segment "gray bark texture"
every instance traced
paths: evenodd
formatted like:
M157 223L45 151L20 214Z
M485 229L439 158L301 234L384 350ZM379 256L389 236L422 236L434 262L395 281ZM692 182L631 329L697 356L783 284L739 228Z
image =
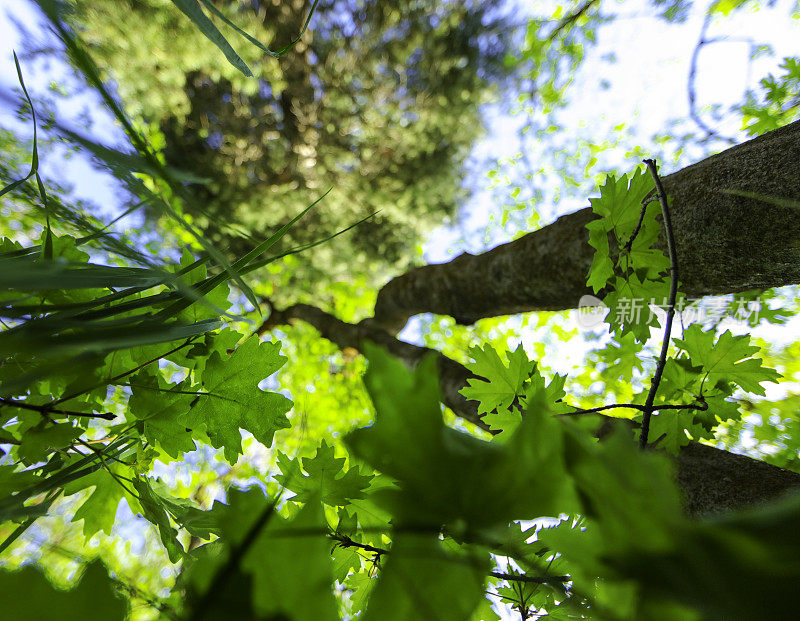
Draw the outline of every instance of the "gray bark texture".
M748 192L767 197L800 201L800 120L710 157L662 178L667 194L681 272L681 291L691 297L776 287L800 282L800 212L796 209L725 192L730 191ZM541 229L478 255L463 254L449 262L416 268L390 281L379 291L372 323L396 334L412 315L427 312L453 316L460 324L470 324L482 318L540 310L559 310L577 307L581 295L593 293L585 284L594 251L589 244L585 225L595 217L589 207L562 217ZM661 248L666 246L662 235Z
M677 481L682 491L686 513L692 517L704 517L760 505L800 489L800 474L777 467L751 458L697 443L692 443L683 448L676 460ZM342 349L350 347L360 351L366 341L381 345L412 369L427 354L436 355L439 371L439 382L443 403L458 416L488 431L488 427L478 416L476 402L464 398L459 392L474 375L463 365L432 349L416 346L399 340L382 330L362 324L349 324L311 305L298 304L281 311L274 311L257 332L261 334L281 325L301 320L313 325L323 337L333 342ZM604 423L621 420L604 417Z

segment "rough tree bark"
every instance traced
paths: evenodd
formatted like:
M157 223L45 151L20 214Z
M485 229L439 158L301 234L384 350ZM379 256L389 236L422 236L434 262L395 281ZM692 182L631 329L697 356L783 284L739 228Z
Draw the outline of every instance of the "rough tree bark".
M676 477L683 494L686 513L693 517L701 517L754 506L768 502L794 490L800 490L800 474L795 473L751 458L697 443L692 443L682 449L676 460ZM412 369L426 354L436 355L440 373L439 380L443 403L457 415L485 429L489 428L478 416L476 402L464 398L459 392L474 375L466 367L434 350L400 341L383 330L362 324L357 325L344 322L330 314L310 305L298 304L281 311L275 310L257 332L261 334L281 325L301 320L313 325L322 336L343 349L348 347L361 351L366 340L384 347Z
M800 283L800 215L797 210L723 192L729 190L755 193L764 196L800 201L800 120L713 156L663 178L670 201L670 209L681 270L681 291L690 296L721 294ZM448 263L419 267L393 279L379 291L372 324L397 333L411 316L424 312L453 316L458 323L469 324L481 318L539 310L559 310L577 307L580 297L591 292L585 282L593 254L585 227L594 218L590 207L562 217L537 231L478 255L463 254Z

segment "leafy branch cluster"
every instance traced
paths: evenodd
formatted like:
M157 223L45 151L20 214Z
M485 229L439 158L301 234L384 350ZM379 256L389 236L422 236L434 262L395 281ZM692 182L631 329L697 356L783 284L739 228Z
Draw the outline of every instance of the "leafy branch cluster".
M238 259L230 261L182 215L189 196L181 173L166 166L107 90L80 40L64 23L57 3L41 2L66 48L124 127L134 148L130 154L69 134L118 175L141 202L162 207L202 253L185 252L177 265L144 256L132 245L113 255L100 232L80 236L72 220L50 211L35 149L30 174L2 190L13 197L30 196L33 177L47 217L39 244L24 245L5 238L0 246L0 440L5 452L0 463L0 553L8 550L42 517L70 505L87 539L113 530L121 500L150 524L180 575L167 595L146 597L110 575L100 561L89 561L73 590L54 591L34 567L0 573L0 591L22 594L4 610L18 616L124 618L131 599L143 600L166 619L338 619L342 614L367 619L496 619L492 601L508 602L522 618L669 619L738 618L758 592L761 616L787 619L796 609L790 595L800 574L796 558L800 502L797 497L729 517L690 520L675 480L673 462L692 441L713 439L720 427L742 421L743 393L766 394L762 384L781 377L764 363L749 336L688 326L672 346L670 329L678 284L676 255L669 228L669 204L653 162L629 176L607 178L592 206L597 217L587 227L596 254L587 282L612 311L626 298L668 301L668 317L652 384L626 402L583 408L568 403L566 376L546 374L524 351L473 345L458 395L478 405L471 418L481 430L460 430L444 423L443 369L460 373L458 363L399 342L379 329L339 322L336 329L381 337L352 340L369 361L363 380L374 410L374 422L345 434L341 446L322 439L312 457L291 456L274 446L275 469L255 486L225 489L225 501L206 506L174 493L169 482L155 475L156 462L181 462L201 444L216 448L232 467L243 454L242 430L266 447L273 447L275 434L296 420L273 375L285 364L280 341L259 339L277 320L248 336L228 300L259 302L243 276L284 256L268 254L273 246L310 207ZM174 1L243 74L250 70L194 0ZM612 313L607 320L618 341L646 343L658 320L624 321ZM657 248L662 230L651 194L658 196L670 258ZM622 409L637 414L620 421L603 413ZM387 352L393 348L415 357L412 365ZM587 1L564 27L594 6Z

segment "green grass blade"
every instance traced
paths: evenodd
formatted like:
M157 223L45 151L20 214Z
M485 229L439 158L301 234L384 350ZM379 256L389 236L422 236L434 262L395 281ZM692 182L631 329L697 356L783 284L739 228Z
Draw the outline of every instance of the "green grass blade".
M14 51L13 55L18 78L21 88L30 107L33 125L33 141L31 167L29 174L24 178L12 184L0 191L0 197L12 190L26 181L33 175L36 179L37 185L44 210L45 210L46 228L45 243L42 250L44 259L52 260L53 256L52 234L50 220L50 212L47 197L47 193L38 172L39 163L37 123L34 105L25 85L21 69L18 58Z
M205 14L196 0L172 0L175 5L181 10L216 47L220 49L230 63L247 77L253 77L252 72L246 64L209 18Z
M240 28L226 17L210 0L200 0L204 6L222 20L240 35L268 55L274 58L278 59L296 44L301 39L307 28L311 18L316 9L319 0L315 0L311 8L300 33L293 41L276 52L269 49L248 33Z
M148 144L145 138L136 130L119 104L104 85L97 67L78 38L63 21L62 16L69 8L59 0L36 0L64 44L73 63L84 75L90 85L97 90L104 102L122 126L135 148L158 175L180 199L194 205L192 198L160 161ZM144 183L130 175L126 175L123 179L134 194L152 201L154 205L171 217L197 240L216 263L228 273L230 277L254 306L258 306L257 298L251 289L231 266L229 261L197 230L162 197L149 190Z
M374 212L364 218L329 236L302 246L298 246L280 254L250 264L242 273L247 273L265 266L274 261L287 256L300 253L327 242L347 232L373 217L378 212Z
M24 259L0 259L0 288L28 291L133 287L150 287L170 282L174 276L157 269L123 267L113 267L90 264L77 264L39 263Z
M310 22L312 16L318 4L319 0L315 0L312 6L301 30L297 37L287 45L280 49L277 53L280 56L284 55L288 50L298 43L306 31Z

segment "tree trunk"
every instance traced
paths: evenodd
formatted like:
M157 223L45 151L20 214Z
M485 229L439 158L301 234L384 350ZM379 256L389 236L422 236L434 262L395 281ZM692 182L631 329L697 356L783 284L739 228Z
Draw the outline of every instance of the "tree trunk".
M724 192L728 190L754 193L762 196L800 201L800 120L664 177L681 271L681 291L690 296L721 294L800 283L800 210ZM426 312L453 316L460 324L470 324L481 318L539 310L559 310L577 307L580 297L591 292L585 281L594 255L585 227L594 217L590 207L562 217L537 231L478 255L463 254L447 263L416 268L392 280L379 291L372 323L395 333L415 314Z
M759 505L776 499L792 491L800 490L800 474L768 464L763 461L693 442L683 448L677 459L677 482L682 491L687 514L694 517L708 516Z
M800 474L780 468L752 458L696 443L689 443L676 459L678 484L682 491L686 513L692 517L702 517L750 507L768 502L792 491L800 490ZM323 337L333 342L342 349L347 347L362 350L365 340L382 346L412 369L427 354L436 355L439 371L439 382L443 403L458 416L488 431L488 427L478 416L476 402L464 398L459 392L474 375L466 367L434 350L417 346L398 340L384 331L364 324L355 325L345 322L313 306L298 303L282 311L274 311L257 332L261 334L283 324L301 320L313 325Z

